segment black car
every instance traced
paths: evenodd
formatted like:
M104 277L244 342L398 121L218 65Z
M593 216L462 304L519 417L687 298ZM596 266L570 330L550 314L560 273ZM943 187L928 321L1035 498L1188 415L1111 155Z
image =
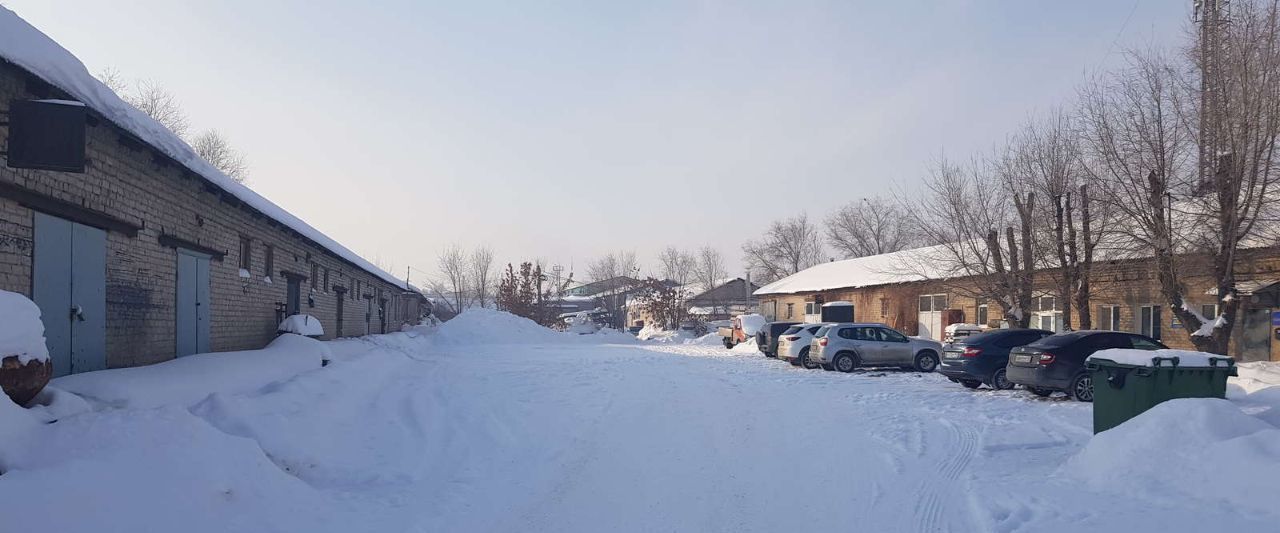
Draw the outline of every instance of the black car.
M1093 401L1093 386L1090 375L1085 369L1085 360L1096 351L1114 348L1128 348L1150 350L1163 349L1167 347L1152 338L1137 334L1111 331L1075 331L1052 335L1028 345L1012 349L1005 375L1010 382L1021 385L1036 395L1047 396L1056 391L1062 391L1078 401L1089 402Z
M944 346L941 363L937 371L953 381L961 384L968 388L976 388L985 383L993 389L1006 390L1013 388L1014 384L1006 380L1006 369L1011 349L1031 343L1054 334L1050 331L1037 329L999 329L964 337L951 344Z
M777 356L778 343L780 335L790 327L800 323L792 321L779 321L766 323L756 334L756 338L758 349L767 357L772 358Z

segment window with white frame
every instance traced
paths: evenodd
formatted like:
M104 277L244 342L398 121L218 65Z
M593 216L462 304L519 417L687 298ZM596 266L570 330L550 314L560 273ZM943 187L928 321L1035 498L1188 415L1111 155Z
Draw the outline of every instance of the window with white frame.
M1098 317L1098 329L1116 331L1120 331L1120 306L1108 305L1099 306Z
M1201 316L1205 317L1207 320L1212 321L1218 316L1218 304L1213 303L1211 304L1205 304L1201 305Z
M977 325L984 326L988 323L989 315L989 308L987 304L981 304L976 307L975 319Z
M1062 330L1062 312L1058 310L1057 305L1056 298L1052 296L1044 295L1033 297L1032 304L1032 317L1031 326L1041 329L1058 332Z
M805 303L805 314L808 315L818 314L819 303L818 305L817 302L810 301Z
M794 303L786 303L786 319L790 319L794 318Z
M1139 307L1138 320L1138 333L1142 334L1157 340L1161 339L1161 306L1155 305L1147 305Z

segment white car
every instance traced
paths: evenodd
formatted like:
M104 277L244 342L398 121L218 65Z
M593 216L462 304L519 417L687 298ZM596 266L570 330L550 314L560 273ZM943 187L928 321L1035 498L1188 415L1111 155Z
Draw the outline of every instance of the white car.
M779 336L777 353L777 357L794 365L813 369L817 365L809 364L808 357L811 341L818 330L826 324L798 324L790 327Z

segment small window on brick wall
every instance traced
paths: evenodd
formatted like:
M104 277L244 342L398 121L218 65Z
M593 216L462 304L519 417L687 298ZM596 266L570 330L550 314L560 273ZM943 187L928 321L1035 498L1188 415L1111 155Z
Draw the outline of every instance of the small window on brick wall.
M330 291L330 277L329 279L330 272L328 268L324 268L323 273L323 279L322 290L326 293Z
M889 313L889 299L881 297L880 300L880 317L887 317Z
M317 264L313 263L311 267L310 286L311 290L316 290L318 286L319 280L319 268Z
M252 244L252 240L247 237L240 237L240 268L246 271L250 270L251 266Z
M270 277L273 269L274 255L274 247L271 245L265 245L264 266L264 276Z

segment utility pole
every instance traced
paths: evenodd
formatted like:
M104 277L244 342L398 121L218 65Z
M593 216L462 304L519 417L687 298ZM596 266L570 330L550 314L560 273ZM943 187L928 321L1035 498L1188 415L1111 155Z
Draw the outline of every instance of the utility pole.
M1198 169L1198 193L1207 193L1215 189L1221 160L1226 154L1222 128L1226 110L1226 89L1223 85L1223 28L1229 21L1228 14L1231 0L1193 0L1194 20L1198 27L1198 41L1197 53L1201 69L1200 135Z

